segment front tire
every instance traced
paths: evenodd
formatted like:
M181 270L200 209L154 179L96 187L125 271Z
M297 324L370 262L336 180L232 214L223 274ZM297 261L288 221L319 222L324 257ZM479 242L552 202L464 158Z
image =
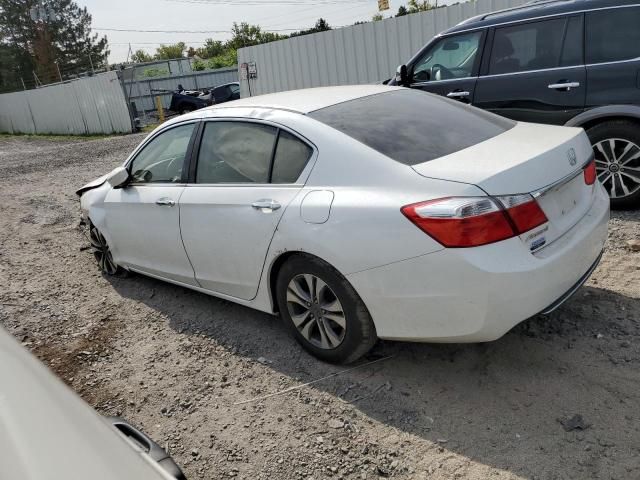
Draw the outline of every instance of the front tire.
M308 352L321 359L333 363L351 363L367 353L377 340L375 327L366 307L349 282L336 270L328 264L317 258L305 255L300 255L291 258L283 265L277 277L276 288L277 301L281 315L296 339Z
M117 265L114 260L109 246L105 238L99 230L91 222L89 225L89 238L92 252L101 271L104 275L124 277L128 275L128 272Z
M640 207L640 125L629 120L610 120L588 128L587 133L594 150L598 178L608 192L611 199L611 208L616 209L631 209Z

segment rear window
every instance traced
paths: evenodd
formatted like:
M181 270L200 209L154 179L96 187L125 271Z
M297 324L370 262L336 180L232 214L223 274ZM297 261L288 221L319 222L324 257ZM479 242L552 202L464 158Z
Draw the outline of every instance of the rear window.
M598 63L627 60L640 57L640 7L630 7L586 13L586 54L588 63Z
M481 110L473 108L457 102L423 92L405 89L393 91L352 100L311 112L309 116L338 130L385 155L405 165L415 165L454 153L494 137L512 128L515 122Z

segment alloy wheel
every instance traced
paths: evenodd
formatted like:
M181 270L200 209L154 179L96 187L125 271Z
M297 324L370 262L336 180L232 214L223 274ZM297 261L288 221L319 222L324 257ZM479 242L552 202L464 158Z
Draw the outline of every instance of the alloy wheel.
M628 140L619 138L610 138L598 142L593 145L598 178L608 192L611 198L622 198L631 195L640 190L640 146Z
M288 311L295 326L300 334L310 343L319 348L327 350L336 348L343 342L346 332L346 320L344 310L338 298L331 288L320 278L311 274L301 274L292 278L288 285L286 298Z
M114 275L117 273L118 267L113 260L113 258L106 240L96 227L92 227L90 230L90 241L93 254L102 272L109 275Z

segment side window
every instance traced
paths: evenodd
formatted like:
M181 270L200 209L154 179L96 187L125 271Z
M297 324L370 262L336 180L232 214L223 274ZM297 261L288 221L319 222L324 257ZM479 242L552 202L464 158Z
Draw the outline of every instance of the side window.
M584 37L583 32L583 20L582 16L575 16L569 18L563 43L562 55L561 56L560 66L571 66L582 65L584 64L583 55L583 41Z
M473 70L483 32L478 31L450 37L442 38L414 65L412 82L424 82L434 80L442 80L469 77L473 75Z
M132 161L130 170L134 183L176 183L181 181L184 162L195 124L189 124L173 128L160 134L150 141Z
M301 174L313 152L312 148L294 136L286 132L281 130L278 139L274 160L271 183L295 183Z
M196 183L268 183L271 160L276 138L276 128L269 126L252 123L216 121L206 123L200 147L196 172Z
M238 94L240 93L240 89L239 85L233 84L229 86L230 89L232 94Z
M628 7L586 13L586 63L599 63L626 60L640 57L640 7Z
M560 60L567 21L566 17L550 20L516 25L496 29L495 31L489 67L489 74L500 74L558 67Z

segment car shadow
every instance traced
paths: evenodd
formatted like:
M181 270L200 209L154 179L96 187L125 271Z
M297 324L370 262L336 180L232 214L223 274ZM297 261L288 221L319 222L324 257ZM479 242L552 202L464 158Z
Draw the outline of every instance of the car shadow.
M393 427L410 437L418 437L431 443L441 462L450 451L474 461L527 478L632 478L638 473L637 451L632 453L631 445L640 445L640 431L634 421L638 414L638 382L640 366L637 344L628 345L628 339L640 337L639 300L600 288L584 287L573 298L550 316L539 316L522 323L502 338L492 343L443 345L381 342L359 364L386 357L390 358L339 375L311 386L353 405L368 417ZM238 355L264 363L274 370L300 382L311 381L345 369L316 360L298 346L278 318L219 299L137 275L131 279L113 279L112 284L121 295L141 302L168 318L171 327L179 333L204 335ZM565 431L559 420L580 414L586 423L583 430ZM628 445L616 445L611 438L620 438L620 430L625 432Z

